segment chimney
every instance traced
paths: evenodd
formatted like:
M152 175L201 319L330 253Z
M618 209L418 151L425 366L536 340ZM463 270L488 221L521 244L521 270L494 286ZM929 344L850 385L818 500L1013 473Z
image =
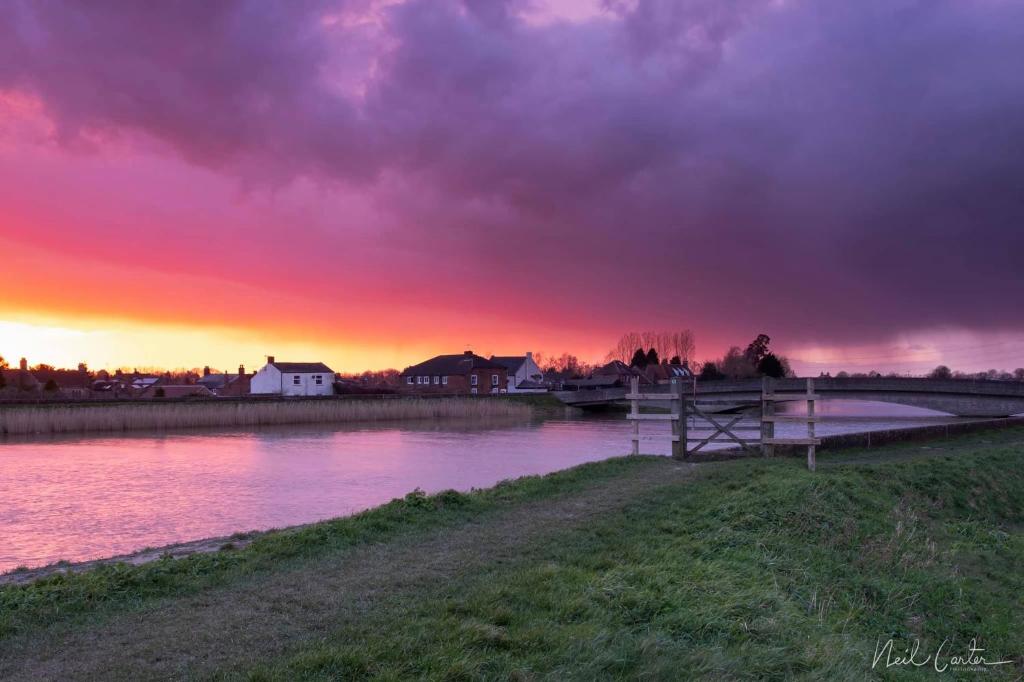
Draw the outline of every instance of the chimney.
M27 359L23 357L20 360L19 366L21 371L27 371L28 368Z
M528 351L526 353L526 357L530 359L532 359L532 352Z
M472 356L473 354L473 352L471 350L467 350L463 352L465 356Z
M210 375L211 371L209 366L204 366L203 371L203 376L205 377Z
M274 364L275 360L275 356L271 355L272 356L267 356L267 364Z
M238 370L238 374L240 377L245 375L245 369L243 364L240 364Z

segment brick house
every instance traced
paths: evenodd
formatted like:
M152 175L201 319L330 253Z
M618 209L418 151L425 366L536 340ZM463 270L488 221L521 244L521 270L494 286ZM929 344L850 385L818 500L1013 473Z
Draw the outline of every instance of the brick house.
M474 354L470 350L458 355L441 355L405 369L400 376L400 388L403 392L453 394L495 394L507 392L507 368L503 365Z
M682 379L686 380L692 378L693 374L686 360L681 364L671 364L666 361L659 364L649 365L643 370L645 374L654 384L668 384L675 379Z
M203 376L197 380L196 384L204 387L215 395L223 397L237 397L249 395L252 375L246 374L244 366L240 364L237 374L229 373L217 373L211 372L209 367L204 367Z

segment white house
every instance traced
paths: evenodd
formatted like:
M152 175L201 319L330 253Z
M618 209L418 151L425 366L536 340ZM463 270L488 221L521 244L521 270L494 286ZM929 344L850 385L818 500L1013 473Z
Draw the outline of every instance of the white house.
M310 363L276 362L274 357L270 356L266 365L251 377L250 394L273 394L285 396L328 396L333 394L334 372L323 363Z
M523 356L492 356L490 360L507 368L507 393L543 393L547 391L542 371L532 357L532 352L528 352Z

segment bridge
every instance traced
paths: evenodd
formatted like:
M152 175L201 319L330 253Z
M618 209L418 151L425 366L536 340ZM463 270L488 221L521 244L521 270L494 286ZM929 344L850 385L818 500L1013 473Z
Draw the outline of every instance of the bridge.
M962 417L1004 417L1024 413L1024 382L925 379L921 378L815 378L815 392L823 399L864 400L899 404L930 409ZM729 402L735 400L737 406L744 402L757 401L761 396L761 380L696 381L696 400L715 404L714 410L722 412L731 410ZM553 394L567 405L589 409L598 409L624 401L628 389L617 387L574 391L558 391ZM807 383L805 379L774 379L774 392L802 391ZM668 385L644 388L645 393L668 392Z

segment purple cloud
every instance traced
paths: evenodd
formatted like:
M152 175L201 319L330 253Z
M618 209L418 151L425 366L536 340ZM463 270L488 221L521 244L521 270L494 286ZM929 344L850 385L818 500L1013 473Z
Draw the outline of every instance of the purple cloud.
M385 6L364 2L101 3L17 2L0 7L0 87L38 96L64 144L78 144L91 135L140 135L160 141L191 163L274 186L299 177L357 187L392 212L401 228L393 237L402 248L458 255L466 264L487 257L488 267L468 265L467 277L510 301L543 288L566 295L542 305L552 319L576 309L678 321L744 335L764 329L799 340L858 341L942 325L984 330L1023 330L1024 319L1009 312L1024 295L1021 256L1024 252L1024 97L1016 67L1024 61L1024 7L1017 3L898 0L843 2L606 0L604 15L583 22L529 22L526 2L415 0Z

